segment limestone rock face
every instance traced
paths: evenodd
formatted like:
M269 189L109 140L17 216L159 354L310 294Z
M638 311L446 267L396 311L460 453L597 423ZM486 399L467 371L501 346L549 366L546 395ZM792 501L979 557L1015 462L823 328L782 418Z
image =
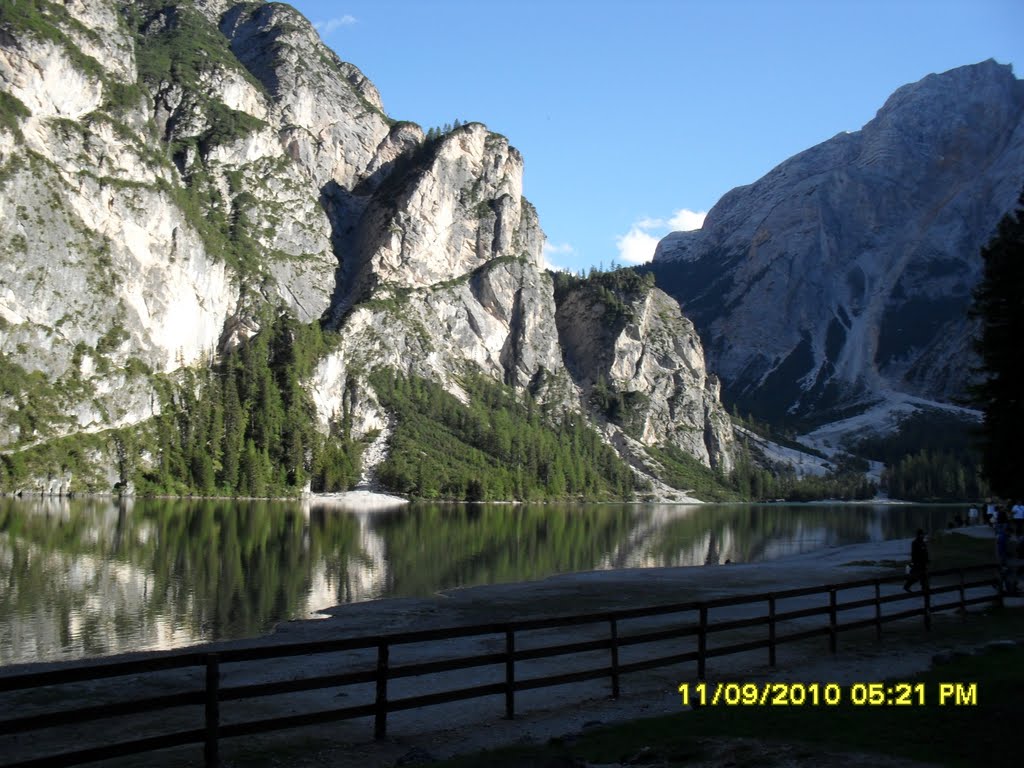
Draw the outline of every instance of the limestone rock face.
M358 250L363 260L355 281L363 292L377 285L401 288L421 288L465 274L498 257L522 257L538 265L542 241L536 217L522 199L523 157L503 138L489 132L482 124L473 123L417 147L404 164L394 166L389 182L377 189L366 210L360 229ZM390 146L381 146L383 159L393 152Z
M576 410L578 394L564 368L555 323L555 309L551 277L524 260L494 261L457 280L413 292L402 299L376 299L361 304L348 314L341 328L342 348L321 361L313 383L314 398L323 421L341 411L347 383L360 372L383 366L435 380L465 402L466 396L458 381L465 370L477 371L522 390L528 390L541 401ZM353 405L357 422L366 430L382 428L386 417L377 410L372 392L362 385L364 397Z
M569 289L558 303L557 326L569 371L591 404L601 410L604 387L609 390L612 405L608 419L644 446L657 446L670 442L709 466L728 472L732 467L732 425L720 402L718 378L706 369L701 342L691 322L681 315L677 302L660 290L649 286L613 292L614 299L585 282Z
M231 50L260 83L273 101L278 138L287 155L310 175L318 191L331 182L351 188L361 178L381 141L388 135L389 127L378 92L356 67L341 60L322 44L311 23L289 6L275 3L258 5L238 4L222 16L221 30L230 40Z
M842 413L898 393L942 401L963 394L972 362L967 308L981 269L980 249L990 238L999 219L1012 208L1024 183L1024 85L1008 67L988 61L926 78L896 91L863 130L839 135L788 160L751 185L732 190L711 209L701 231L672 233L659 244L653 270L702 332L711 367L720 374L732 398L767 415L794 414L816 417Z

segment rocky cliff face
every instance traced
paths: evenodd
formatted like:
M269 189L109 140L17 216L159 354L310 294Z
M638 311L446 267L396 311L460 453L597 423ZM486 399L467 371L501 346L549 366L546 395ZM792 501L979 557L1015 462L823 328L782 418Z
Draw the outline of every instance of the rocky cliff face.
M963 393L972 363L967 309L981 269L979 252L1024 187L1024 85L1007 67L988 61L926 78L896 91L862 131L841 134L790 159L753 184L731 191L711 210L701 231L673 233L660 242L653 267L664 287L678 299L705 339L710 363L735 401L771 417L790 413L822 420L901 394L943 401Z
M720 403L718 379L706 369L701 342L691 322L681 315L677 302L648 282L633 278L615 285L615 273L569 284L559 292L557 326L568 369L590 404L606 418L606 427L648 447L672 443L708 466L728 472L732 465L732 424Z
M0 54L0 86L15 116L0 134L3 191L0 201L7 236L0 268L4 325L0 347L8 364L46 375L55 385L44 421L26 430L5 425L4 443L24 442L36 432L88 430L137 422L155 410L145 375L205 362L223 344L255 330L245 319L253 301L281 298L303 322L320 317L331 305L338 260L332 249L332 226L319 200L319 189L337 178L350 184L354 166L367 165L388 128L383 114L367 105L367 86L325 51L310 24L285 6L241 7L222 21L223 34L191 5L106 2L24 4L5 11ZM231 53L230 46L249 47L245 64ZM332 82L329 102L311 95ZM24 396L15 392L9 407L24 408ZM260 36L274 40L272 49L251 42Z
M588 379L569 374L558 331L573 322L557 316L552 277L539 267L543 237L536 212L522 196L523 157L503 138L474 123L428 140L417 125L389 120L373 84L323 46L311 24L286 5L214 1L34 1L0 7L0 356L4 369L0 409L0 449L19 450L57 437L140 423L160 412L156 380L207 364L259 331L260 306L278 305L304 323L320 320L341 336L334 350L320 361L309 385L323 427L343 409L352 415L357 436L388 422L364 377L382 364L431 378L464 398L458 379L465 370L480 371L559 409L586 410ZM637 363L635 376L610 372L618 385L650 394L651 416L641 435L648 441L675 440L707 463L728 466L727 438L682 440L681 433L704 430L696 412L713 407L714 391L702 374L684 377L681 366L704 371L698 347L688 349L686 363ZM590 320L587 327L612 346L599 357L636 357L619 334L644 347L646 334L674 333L639 316L666 314L662 299L645 299L635 324L608 335Z

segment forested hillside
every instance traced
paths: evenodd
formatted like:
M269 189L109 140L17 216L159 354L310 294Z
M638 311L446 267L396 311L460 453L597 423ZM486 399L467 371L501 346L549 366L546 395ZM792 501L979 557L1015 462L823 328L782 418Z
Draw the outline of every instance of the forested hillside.
M573 498L584 499L628 499L636 486L632 472L580 415L564 413L556 418L529 398L520 403L510 389L473 374L463 380L471 404L465 405L437 385L422 378L399 376L388 370L379 370L369 377L383 406L394 415L395 425L388 456L378 476L387 488L421 498L441 498L477 501L513 499Z

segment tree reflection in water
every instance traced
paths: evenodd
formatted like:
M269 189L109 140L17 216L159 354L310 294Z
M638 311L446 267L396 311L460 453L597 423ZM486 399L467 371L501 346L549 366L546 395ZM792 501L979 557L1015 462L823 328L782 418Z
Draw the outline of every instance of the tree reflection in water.
M828 546L910 536L916 528L939 529L956 513L952 507L844 505L414 505L383 512L347 512L310 502L214 500L1 500L0 514L0 664L101 655L131 650L178 647L203 640L247 637L265 633L278 621L309 616L331 605L384 597L425 596L445 588L538 579L557 573L594 569L757 561Z

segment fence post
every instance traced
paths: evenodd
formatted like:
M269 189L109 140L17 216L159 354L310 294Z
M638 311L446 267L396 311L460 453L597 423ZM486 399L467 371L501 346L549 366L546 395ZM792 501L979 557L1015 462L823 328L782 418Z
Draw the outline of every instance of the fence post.
M216 768L219 764L218 741L219 717L219 658L217 653L211 653L206 655L205 718L205 726L204 761L206 768Z
M880 579L876 579L874 584L875 598L875 614L876 636L876 640L881 640L882 632L882 622L881 585Z
M830 586L829 591L829 649L832 654L837 653L837 592L834 586Z
M378 644L378 653L376 675L375 728L375 739L384 739L386 735L387 701L387 690L389 659L389 644L385 641Z
M617 620L613 617L609 619L610 627L611 668L612 692L612 698L619 698L620 693L618 668L619 664L619 654L617 630Z
M506 629L506 665L505 698L506 718L510 720L514 719L515 713L514 691L515 677L515 663L514 659L515 647L514 629Z
M772 668L776 666L776 599L774 595L770 595L768 599L769 601L769 664Z
M923 597L924 625L926 630L930 631L931 627L931 622L930 593L929 578L927 574L922 575L922 593Z
M965 590L965 579L963 569L958 569L959 581L960 609L961 616L966 616Z
M707 605L700 603L700 613L698 637L698 680L705 680L706 668L707 635L708 613Z

